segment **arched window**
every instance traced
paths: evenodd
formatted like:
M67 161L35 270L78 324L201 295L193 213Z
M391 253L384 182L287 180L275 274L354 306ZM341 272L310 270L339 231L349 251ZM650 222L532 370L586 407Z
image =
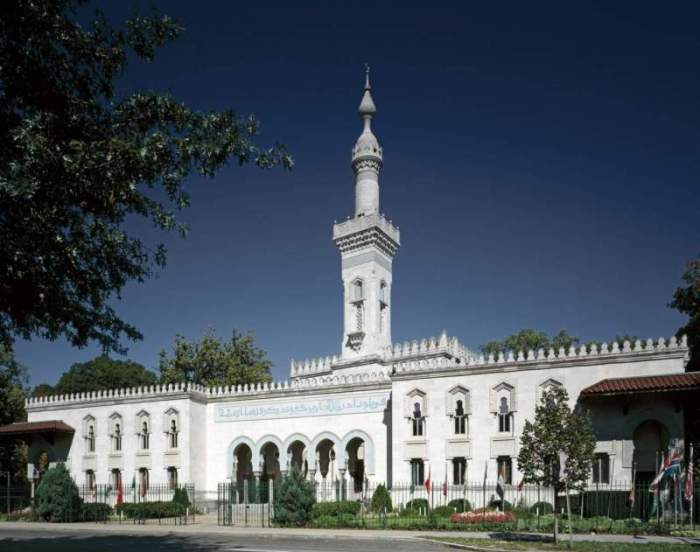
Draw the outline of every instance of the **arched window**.
M353 283L353 301L360 301L364 300L364 293L363 284L362 280L357 279Z
M454 432L458 435L462 435L466 433L466 418L464 406L463 401L458 399L456 403L454 415Z
M512 485L512 461L511 457L507 456L498 456L497 461L498 471L497 471L499 478L502 476L505 484Z
M94 424L88 424L87 445L87 449L88 453L95 453L95 448L96 440L95 433Z
M508 404L508 399L505 397L501 397L499 405L498 418L499 432L504 433L510 433L512 425L512 413Z
M412 485L424 485L424 463L422 459L415 458L410 460L411 472L411 479Z
M412 416L412 432L413 436L423 436L424 432L424 427L425 419L423 415L421 410L421 406L420 402L415 402L413 411Z
M169 431L169 446L174 449L178 447L178 436L177 423L175 419L172 418Z
M85 475L85 479L87 488L91 491L95 489L96 483L95 473L94 470L86 470Z
M145 496L148 490L149 486L149 470L146 468L139 468L139 490L141 497Z
M116 421L114 424L113 440L113 450L116 452L120 452L122 449L122 431L120 422Z
M467 462L465 457L456 457L452 459L453 475L453 484L458 485L463 485L465 482L465 476L466 472Z
M141 430L140 434L141 444L141 450L149 450L149 429L147 420L143 420L141 424Z
M121 484L121 470L114 468L111 472L111 477L110 484L115 492L120 490Z
M176 467L168 467L167 471L169 490L173 490L177 489L178 483L178 471Z

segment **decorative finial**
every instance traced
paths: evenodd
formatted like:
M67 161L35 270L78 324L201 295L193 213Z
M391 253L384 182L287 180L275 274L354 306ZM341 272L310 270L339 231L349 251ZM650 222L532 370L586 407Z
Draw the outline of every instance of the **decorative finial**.
M368 63L365 63L366 75L365 90L369 90L371 88L370 83L370 67Z

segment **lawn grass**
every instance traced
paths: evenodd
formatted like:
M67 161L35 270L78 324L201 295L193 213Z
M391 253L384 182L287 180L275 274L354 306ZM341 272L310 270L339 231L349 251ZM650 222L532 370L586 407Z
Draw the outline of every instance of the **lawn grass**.
M434 537L426 536L425 538L450 544L458 544L483 549L523 551L548 551L569 550L567 541L556 544L532 539L519 541L495 539L477 539L450 537ZM624 543L589 541L574 541L572 550L580 552L687 552L700 549L700 546L687 544L673 543Z

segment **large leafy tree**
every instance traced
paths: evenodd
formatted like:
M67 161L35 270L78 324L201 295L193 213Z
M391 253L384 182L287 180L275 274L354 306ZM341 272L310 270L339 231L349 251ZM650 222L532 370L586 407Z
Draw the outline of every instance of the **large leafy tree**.
M26 413L24 403L27 391L27 378L26 371L14 358L10 351L0 348L0 426L26 420ZM9 471L15 481L24 481L26 477L25 471L26 461L26 448L22 440L4 437L0 441L0 471Z
M73 364L60 378L58 382L52 389L53 393L76 393L108 389L155 385L158 381L157 376L138 363L126 360L116 360L105 355L101 355L87 362Z
M107 350L122 350L123 338L140 339L139 330L119 317L112 304L128 281L142 281L165 263L165 247L145 244L124 229L125 218L142 216L160 229L186 231L174 214L189 204L182 182L192 173L211 177L229 160L266 167L292 164L283 148L260 149L254 140L260 129L255 117L240 117L229 111L199 113L169 95L151 91L117 93L114 82L126 72L128 59L152 60L157 49L176 39L183 29L168 16L135 17L116 29L99 11L87 25L77 24L85 0L7 0L0 11L0 244L0 342L8 347L16 337L29 338L36 334L52 340L63 335L76 347L95 340Z
M545 332L532 329L523 329L517 333L500 340L491 341L479 347L482 353L486 355L491 354L498 355L499 352L507 351L511 351L516 353L520 351L526 352L530 350L547 349L552 347L557 350L561 347L568 349L573 344L578 343L578 338L570 335L566 330L562 329L555 335L551 337Z
M233 330L230 339L222 342L213 331L209 330L199 341L188 342L181 334L177 336L170 356L164 349L160 354L160 364L161 382L166 383L189 382L212 386L219 385L236 385L250 383L266 382L272 380L270 370L272 366L265 351L255 345L253 336Z
M677 336L687 335L690 351L690 361L688 365L688 371L700 370L700 258L689 262L682 278L687 286L677 288L669 306L688 316L689 318L688 322L678 330Z
M534 421L526 420L521 437L517 462L525 483L534 483L555 488L555 496L567 487L571 489L582 489L588 479L591 468L595 446L595 438L588 414L578 408L572 411L568 404L568 394L564 388L556 386L548 388L543 392L540 402L536 407ZM560 478L560 452L566 453L565 478ZM558 510L556 503L554 509L555 517ZM555 521L555 540L557 538Z

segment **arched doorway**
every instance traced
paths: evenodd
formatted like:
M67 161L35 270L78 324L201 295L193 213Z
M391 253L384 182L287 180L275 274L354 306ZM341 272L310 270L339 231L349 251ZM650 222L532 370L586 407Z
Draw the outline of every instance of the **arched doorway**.
M305 458L305 452L306 446L301 440L295 440L289 446L287 452L287 469L290 470L294 469L302 473L306 477L308 470L308 464Z
M666 450L668 446L670 437L669 432L666 426L656 420L651 419L643 422L637 426L633 433L634 449L634 460L636 467L638 478L646 479L646 474L652 474L648 477L652 480L657 470L660 453Z
M261 482L276 481L280 475L280 471L279 450L276 444L271 442L267 442L260 448L261 470Z
M365 480L365 443L363 439L356 437L349 441L346 447L346 456L348 460L348 475L352 483L352 491L357 494L363 492Z
M243 503L245 492L249 491L250 482L254 480L252 460L252 449L245 443L241 443L234 449L233 458L233 479L236 484L237 496L237 502Z

